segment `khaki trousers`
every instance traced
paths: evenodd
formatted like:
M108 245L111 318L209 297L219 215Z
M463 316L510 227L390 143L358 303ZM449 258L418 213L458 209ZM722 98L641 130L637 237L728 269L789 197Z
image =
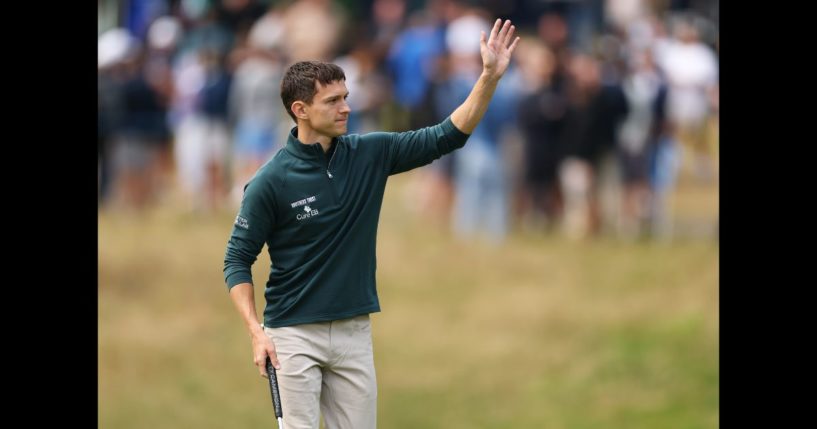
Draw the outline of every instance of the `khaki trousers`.
M372 346L371 328L369 314L352 318L334 321L264 329L275 345L281 368L277 373L281 398L284 425L286 429L318 429L321 412L327 429L376 429L376 409L377 389Z

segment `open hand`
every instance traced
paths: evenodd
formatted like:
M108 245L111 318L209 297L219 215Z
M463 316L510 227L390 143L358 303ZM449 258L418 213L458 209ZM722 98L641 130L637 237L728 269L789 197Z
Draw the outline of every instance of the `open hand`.
M492 77L500 78L508 68L511 56L521 38L512 39L516 27L511 24L510 20L506 20L500 29L501 19L497 19L486 41L485 31L481 32L480 43L480 50L483 63L483 72Z

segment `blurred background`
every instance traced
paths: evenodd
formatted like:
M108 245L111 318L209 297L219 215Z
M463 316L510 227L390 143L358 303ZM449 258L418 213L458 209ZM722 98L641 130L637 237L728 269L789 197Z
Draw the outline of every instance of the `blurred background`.
M383 206L378 239L378 290L383 311L372 317L379 390L378 423L381 428L711 428L719 426L718 266L719 102L719 2L698 0L364 0L98 0L98 359L99 426L103 428L270 427L275 424L267 386L253 365L248 335L226 292L222 272L224 252L246 181L283 146L292 123L281 103L279 85L284 70L295 61L314 59L333 62L345 69L351 109L349 133L409 130L441 122L465 99L480 71L479 34L497 18L512 19L522 40L484 118L465 147L427 166L390 178ZM265 249L253 267L258 311L270 261Z

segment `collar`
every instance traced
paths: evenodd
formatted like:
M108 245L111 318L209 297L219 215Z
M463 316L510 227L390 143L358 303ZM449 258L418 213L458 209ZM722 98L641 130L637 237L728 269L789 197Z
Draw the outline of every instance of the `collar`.
M329 154L324 154L322 147L319 143L304 144L298 140L297 135L297 126L291 129L288 135L287 142L285 148L289 153L299 158L306 159L322 159ZM337 137L332 139L330 147L330 153L338 141Z

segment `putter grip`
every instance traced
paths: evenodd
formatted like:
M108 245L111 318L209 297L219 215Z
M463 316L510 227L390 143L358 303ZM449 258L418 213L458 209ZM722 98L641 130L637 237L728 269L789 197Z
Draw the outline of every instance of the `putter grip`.
M269 357L266 357L266 367L271 394L276 418L280 418L283 417L282 409L276 372L273 366Z

